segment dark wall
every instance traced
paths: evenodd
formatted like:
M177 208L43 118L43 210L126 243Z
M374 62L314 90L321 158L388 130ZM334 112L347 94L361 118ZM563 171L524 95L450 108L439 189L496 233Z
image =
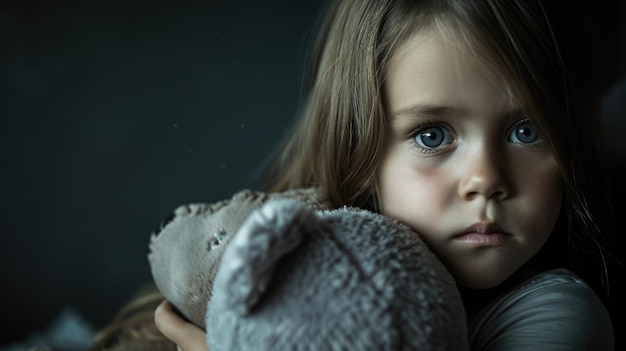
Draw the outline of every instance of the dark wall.
M180 203L218 201L245 187L256 187L264 161L286 129L298 108L308 40L321 6L316 0L210 0L190 3L167 1L109 1L17 1L0 4L0 154L1 168L0 291L0 345L45 327L63 308L73 307L97 327L104 326L125 301L151 280L146 257L149 236L154 227ZM626 147L623 142L626 83L614 90L607 131L613 135L611 162L617 198L626 195L622 180L625 172ZM613 57L626 50L625 27L601 21L612 42L621 30L621 38L607 54ZM619 6L596 9L598 18L616 19ZM623 323L615 333L623 334Z
M115 311L143 285L152 281L146 259L149 235L155 226L180 203L218 201L245 187L255 187L258 183L255 175L297 111L309 35L319 14L319 1L309 0L238 1L214 0L190 3L165 1L17 2L1 5L0 20L0 96L1 190L0 282L1 287L0 345L46 326L64 307L73 307L99 327L109 321Z

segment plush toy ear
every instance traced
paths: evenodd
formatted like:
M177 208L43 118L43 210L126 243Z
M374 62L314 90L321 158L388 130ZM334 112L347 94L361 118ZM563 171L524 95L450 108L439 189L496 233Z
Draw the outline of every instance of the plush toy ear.
M281 200L269 202L261 208L252 212L240 228L224 252L214 284L214 293L211 304L230 310L240 315L247 315L263 294L272 278L272 275L279 260L298 246L310 231L319 231L320 222L314 211L293 200Z

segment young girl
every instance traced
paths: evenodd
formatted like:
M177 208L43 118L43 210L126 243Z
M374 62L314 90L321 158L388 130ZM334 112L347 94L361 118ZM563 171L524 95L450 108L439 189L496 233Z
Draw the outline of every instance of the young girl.
M578 276L597 275L597 262L588 259L604 255L603 223L600 217L608 213L604 197L598 187L593 124L600 92L587 62L568 41L575 27L565 22L564 10L541 0L341 0L331 4L314 53L310 94L301 120L285 144L273 170L273 191L318 186L333 204L363 207L395 218L415 229L456 278L468 313L469 341L472 349L613 350L614 338L610 317L596 293ZM154 313L158 328L184 351L206 350L204 332L180 319L166 301Z

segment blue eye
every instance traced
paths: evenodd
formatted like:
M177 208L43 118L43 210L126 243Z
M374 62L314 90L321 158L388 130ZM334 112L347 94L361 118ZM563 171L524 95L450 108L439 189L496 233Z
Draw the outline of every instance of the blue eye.
M454 140L452 136L449 131L445 128L437 126L432 126L423 129L416 134L415 140L418 145L422 148L427 149L431 149L436 148L442 145L446 145L451 144Z
M530 122L526 121L522 121L515 125L509 136L509 141L520 144L531 144L535 143L540 140L539 136Z

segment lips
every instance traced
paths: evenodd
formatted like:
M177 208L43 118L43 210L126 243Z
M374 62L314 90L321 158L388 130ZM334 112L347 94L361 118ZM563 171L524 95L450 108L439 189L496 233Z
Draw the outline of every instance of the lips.
M506 240L510 235L496 223L475 223L465 229L462 233L455 237L455 239L475 246L483 247L500 246L504 244Z
M496 223L475 223L470 226L464 230L461 234L461 236L474 233L481 234L494 234L499 233L505 235L509 235Z

